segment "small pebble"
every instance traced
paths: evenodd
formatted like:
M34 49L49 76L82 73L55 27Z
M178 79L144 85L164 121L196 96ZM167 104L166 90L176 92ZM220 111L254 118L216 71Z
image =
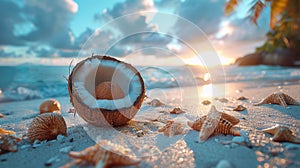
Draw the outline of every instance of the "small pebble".
M232 142L240 144L245 142L245 138L241 136L237 136L233 138L232 141Z
M42 145L40 140L35 140L32 145L34 148L35 148Z
M64 136L60 134L59 134L56 139L58 139L56 140L60 142L66 137Z
M0 118L3 118L4 116L1 112L0 114Z
M59 161L58 156L57 154L56 156L52 157L45 162L45 166L50 166L55 162Z
M25 149L31 147L31 145L23 145L19 148L21 149Z
M227 160L223 160L219 161L219 162L216 167L217 168L232 168L232 167L231 163Z
M65 147L64 147L59 150L61 153L65 153L66 154L70 152L74 147L75 146L67 146Z
M231 146L231 148L234 148L240 146L238 144L234 143L232 143Z

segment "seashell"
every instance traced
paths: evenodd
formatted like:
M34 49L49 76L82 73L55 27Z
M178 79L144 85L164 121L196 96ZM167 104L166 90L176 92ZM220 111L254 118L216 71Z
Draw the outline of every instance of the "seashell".
M9 134L16 134L16 132L8 130L7 130L0 128L0 134L8 135Z
M202 126L205 121L207 117L206 115L204 116L203 116L193 122L189 121L187 123L188 127L189 126L194 130L200 131L202 127Z
M234 128L232 123L225 119L221 117L219 121L218 125L214 132L223 134L227 135L228 134L236 136L240 136L240 132L235 128Z
M262 100L259 103L253 104L257 106L257 105L266 104L278 104L284 107L286 107L288 105L300 105L300 102L296 100L290 96L284 93L280 92L277 92L273 93L268 96Z
M269 128L262 130L262 131L270 134L274 136L270 139L277 142L290 142L300 144L300 139L295 136L295 135L288 127L280 125L276 125L273 127Z
M228 101L228 99L224 98L219 98L218 101L220 101L222 103L227 103Z
M201 117L200 118L193 122L188 121L187 123L189 127L190 126L193 129L199 131L201 130L202 125L206 119L207 117L206 115ZM226 120L232 124L233 126L239 123L240 121L239 119L235 118L236 117L230 115L223 112L221 112L221 118L222 120Z
M50 100L46 100L42 102L39 108L40 110L40 114L41 114L49 112L57 112L58 114L62 113L60 112L61 108L60 104L57 100L53 99L48 99Z
M179 108L175 108L169 113L172 114L179 114L184 113L186 112Z
M217 133L225 134L230 134L236 136L240 136L240 133L238 129L233 127L234 125L238 124L240 120L228 114L222 112L218 112L215 107L215 106L212 105L209 114L201 117L195 121L193 122L188 121L187 124L189 126L193 129L199 131L200 131L199 137L200 141L204 141L208 139L212 134Z
M214 105L212 105L210 110L205 121L204 122L201 128L199 136L200 141L204 141L208 139L214 132L217 127L221 117L221 113L218 111L217 110Z
M5 152L16 152L18 149L17 142L21 141L22 140L13 136L9 135L0 134L0 153Z
M238 105L237 107L232 110L237 111L243 111L247 109L247 108L241 105Z
M208 100L206 100L202 101L203 106L204 105L208 105L212 103Z
M173 136L181 134L185 134L186 133L183 124L182 124L178 122L172 121L168 121L166 125L163 127L159 129L158 128L158 132L163 132L165 136Z
M111 142L106 140L102 140L93 146L91 146L79 152L71 151L69 154L70 157L76 159L76 160L64 166L65 167L69 167L73 165L74 163L77 164L81 164L85 163L92 164L96 167L100 167L107 168L114 166L125 166L138 165L141 161L141 160L137 158L134 154L132 154L130 149L117 144L115 144Z
M249 99L243 96L240 97L236 99L239 100L247 100Z
M4 116L1 112L0 114L0 118L3 118Z
M56 139L56 138L59 134L66 135L68 134L66 133L67 127L64 118L60 115L55 113L44 113L34 118L30 125L28 129L28 136L31 142L33 142L36 140L40 140L40 141Z
M157 99L153 99L152 101L147 103L148 105L153 106L164 106L165 104L161 102L161 101Z
M109 81L99 83L95 90L95 95L96 99L109 99L107 100L119 99L123 97L124 97L124 93L122 89L121 89L119 85Z
M143 79L138 71L131 65L108 56L94 55L76 64L68 78L68 89L71 102L75 109L77 114L90 124L97 126L119 126L127 124L135 115L140 108L145 97L145 87ZM95 94L100 98L106 98L104 99L96 99Z

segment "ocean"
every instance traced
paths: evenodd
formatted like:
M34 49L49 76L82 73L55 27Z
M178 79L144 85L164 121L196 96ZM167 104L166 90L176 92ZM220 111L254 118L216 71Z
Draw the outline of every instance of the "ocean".
M144 80L147 90L158 88L169 88L195 86L203 86L211 83L216 84L225 83L237 83L242 84L243 87L248 88L272 86L279 86L295 84L300 84L300 69L298 68L274 66L258 66L240 67L232 65L211 68L209 70L199 66L177 66L155 67L136 67L140 72ZM67 82L68 72L68 66L51 66L28 64L24 64L16 66L0 66L0 74L1 78L0 83L0 102L15 101L20 101L34 99L38 99L68 96Z

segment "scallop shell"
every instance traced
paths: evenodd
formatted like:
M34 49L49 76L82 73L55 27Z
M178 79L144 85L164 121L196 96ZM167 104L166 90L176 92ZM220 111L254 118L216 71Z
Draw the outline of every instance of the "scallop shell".
M61 106L59 102L57 100L53 99L48 99L50 100L44 100L46 101L42 102L39 108L40 110L40 114L52 112L58 112L56 113L60 114Z
M31 142L38 140L42 141L45 140L50 140L54 139L60 134L66 136L67 134L67 127L64 119L61 115L54 113L44 113L34 118L30 125L28 129L28 136Z
M17 138L13 136L9 135L0 134L0 153L8 151L11 152L16 152L18 149L17 142L18 142L22 139Z
M109 81L105 81L107 82L103 82L98 85L95 90L95 95L96 99L106 99L110 100L119 99L123 97L124 97L124 93L120 87L119 85Z
M112 143L112 142L106 140L102 140L93 146L91 146L79 152L71 151L69 154L69 156L76 159L74 162L67 165L64 167L68 167L75 163L78 164L87 163L92 164L96 167L100 167L107 168L113 166L126 166L137 165L142 161L139 159L137 159L135 155L131 153L131 150L120 145Z

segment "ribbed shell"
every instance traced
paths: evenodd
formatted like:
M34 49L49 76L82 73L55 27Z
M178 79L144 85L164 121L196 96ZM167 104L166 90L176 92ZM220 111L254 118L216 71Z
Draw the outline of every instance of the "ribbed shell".
M56 139L57 135L61 134L62 135L67 135L67 127L64 119L61 115L54 113L43 113L45 114L41 114L34 118L30 125L28 129L28 136L31 142L35 141L33 140L38 140L42 141L45 140L49 140Z

